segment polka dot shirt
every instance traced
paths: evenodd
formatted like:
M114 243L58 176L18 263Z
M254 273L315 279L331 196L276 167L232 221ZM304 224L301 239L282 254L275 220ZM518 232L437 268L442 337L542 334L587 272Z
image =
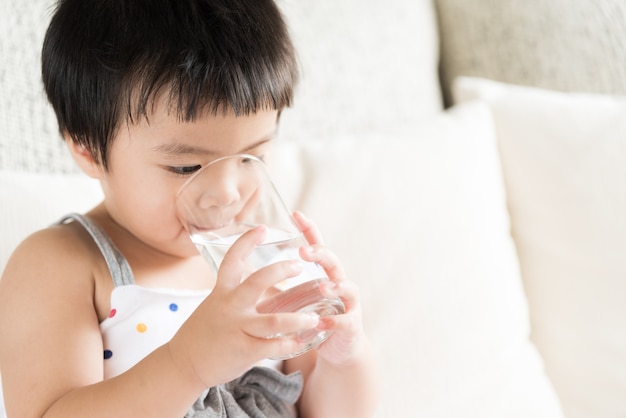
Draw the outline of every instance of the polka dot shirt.
M184 322L210 292L206 291L195 291L189 290L144 288L136 285L117 286L113 291L111 297L111 308L108 318L101 322L100 327L103 338L104 350L104 377L109 378L119 375L134 365L157 348L170 340Z

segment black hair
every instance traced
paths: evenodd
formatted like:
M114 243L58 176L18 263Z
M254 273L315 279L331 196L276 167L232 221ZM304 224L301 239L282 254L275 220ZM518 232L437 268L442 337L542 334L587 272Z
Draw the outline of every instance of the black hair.
M107 151L122 122L136 123L140 118L149 118L157 101L164 97L169 110L182 121L193 121L202 111L216 113L231 110L237 115L249 115L261 110L280 110L291 105L298 76L297 61L284 19L274 0L59 0L47 31L42 50L42 73L45 92L56 113L60 131L88 149L96 161L107 167Z

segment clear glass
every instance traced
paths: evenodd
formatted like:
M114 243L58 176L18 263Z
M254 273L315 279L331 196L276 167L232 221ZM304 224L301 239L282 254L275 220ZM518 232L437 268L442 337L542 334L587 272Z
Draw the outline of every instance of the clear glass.
M265 239L246 260L244 279L259 269L275 262L292 259L300 259L305 267L300 275L279 282L257 303L257 311L261 313L290 312L314 312L322 317L342 313L345 309L341 300L325 298L320 291L320 284L329 279L323 268L315 263L306 262L299 257L299 248L308 244L275 187L263 162L255 156L240 154L218 159L203 167L184 183L177 195L177 208L178 214L198 250L217 272L227 251L242 234L258 225L265 225L268 229ZM329 336L329 331L304 330L287 337L296 337L302 344L301 349L279 359L296 357L316 347ZM274 337L283 337L288 335L275 335Z

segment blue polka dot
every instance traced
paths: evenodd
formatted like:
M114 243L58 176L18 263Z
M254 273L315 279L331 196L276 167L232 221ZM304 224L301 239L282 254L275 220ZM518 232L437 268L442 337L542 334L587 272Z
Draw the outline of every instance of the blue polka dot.
M175 303L171 303L169 306L170 311L175 312L178 310L178 305Z
M113 352L110 350L104 350L104 358L105 360L109 359L113 356Z

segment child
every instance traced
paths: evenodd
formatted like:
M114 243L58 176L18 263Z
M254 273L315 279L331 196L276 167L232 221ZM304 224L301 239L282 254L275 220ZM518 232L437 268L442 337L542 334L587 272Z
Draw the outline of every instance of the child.
M105 200L85 215L70 215L56 225L31 235L15 250L0 281L0 363L7 411L9 417L289 417L369 417L375 409L377 390L368 343L363 331L357 288L345 278L339 261L323 244L315 225L297 212L295 217L311 246L302 249L304 258L324 266L332 281L323 291L330 297L341 297L346 307L345 314L320 319L303 313L258 314L254 304L263 290L299 272L302 266L284 261L261 270L240 284L242 259L261 241L265 230L259 226L236 241L215 278L208 264L199 256L174 212L174 195L189 175L218 157L246 152L269 160L280 111L290 105L297 76L295 55L280 13L272 0L61 0L45 37L42 55L43 79L46 93L56 113L60 130L78 167L101 182ZM276 365L262 360L292 352L299 347L296 340L266 336L313 328L333 330L331 337L315 350Z

